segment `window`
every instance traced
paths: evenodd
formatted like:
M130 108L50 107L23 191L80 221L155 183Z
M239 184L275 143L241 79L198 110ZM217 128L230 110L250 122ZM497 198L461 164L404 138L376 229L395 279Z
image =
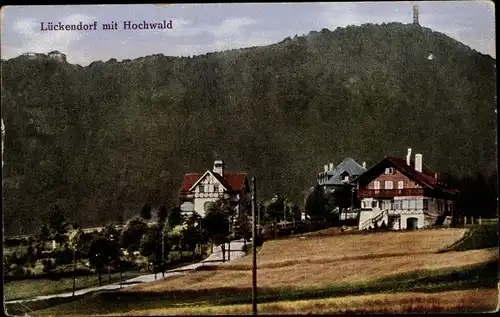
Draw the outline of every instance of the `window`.
M416 201L414 200L409 200L409 209L416 209Z
M385 181L385 189L392 190L393 188L393 182L391 181Z
M409 209L409 201L407 200L403 200L402 203L402 209Z
M393 174L393 168L391 167L387 168L385 168L385 170L384 174Z
M423 208L424 210L428 210L428 199L424 198L423 201Z
M423 209L423 200L422 200L418 199L420 200L416 200L416 209Z
M199 191L200 193L204 193L205 191L205 185L200 185L199 187Z
M374 181L373 185L375 190L381 189L380 188L380 182L378 181Z
M212 205L212 202L205 202L203 208L205 212L207 212L210 206L211 203Z
M395 200L394 203L394 209L399 210L401 210L403 207L403 201L401 200Z
M377 206L377 201L373 200L375 201L372 201L372 208L376 208Z
M403 189L404 187L404 182L402 181L398 181L398 189Z
M382 203L382 209L390 209L391 205L391 201L387 200L383 200Z
M214 192L219 192L219 188L218 185L215 184L214 187Z

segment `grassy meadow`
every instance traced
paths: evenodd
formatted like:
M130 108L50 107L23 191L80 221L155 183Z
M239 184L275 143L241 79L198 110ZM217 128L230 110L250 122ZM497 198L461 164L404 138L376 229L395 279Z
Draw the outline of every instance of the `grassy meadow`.
M32 298L38 296L55 294L68 292L72 292L73 288L73 277L63 277L56 281L47 278L39 279L28 279L12 281L4 284L4 300L8 301L27 298ZM91 287L98 287L98 278L97 274L91 274L93 275L76 276L75 286L76 290ZM102 279L103 285L111 284L120 281L120 273L112 273L110 281L107 273L102 273ZM145 273L127 271L123 273L122 276L123 281L143 274Z
M490 311L496 308L497 301L498 243L494 246L485 242L484 237L491 238L498 228L490 226L486 231L478 228L435 229L400 232L356 233L333 234L329 236L296 236L286 239L267 241L260 249L258 255L258 287L260 312L267 314L290 313L399 312ZM36 311L41 315L70 314L121 314L144 315L187 314L249 314L251 298L251 255L219 266L205 266L192 273L125 289L121 291L90 294L76 300Z

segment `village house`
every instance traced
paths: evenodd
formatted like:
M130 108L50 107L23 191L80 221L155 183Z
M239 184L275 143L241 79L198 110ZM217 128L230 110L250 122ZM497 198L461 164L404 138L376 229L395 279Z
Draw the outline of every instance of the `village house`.
M339 189L343 188L347 186L349 187L353 186L352 182L356 180L360 175L366 172L366 164L364 161L362 166L353 159L349 157L334 167L332 162L324 166L324 171L318 174L317 180L317 184L323 187L324 193L330 193L334 192Z
M332 162L324 166L324 171L318 174L317 181L317 185L321 186L325 193L329 194L342 191L343 195L347 195L347 200L352 201L355 190L355 182L359 176L366 172L366 164L364 161L361 166L353 158L348 157L336 166L334 167ZM340 213L340 220L353 219L357 217L358 213L354 211L351 203L351 207L349 210Z
M185 174L183 183L179 194L180 206L183 213L195 212L203 217L208 209L209 205L222 197L229 199L235 211L238 212L241 199L250 192L250 188L248 182L247 174L243 173L234 173L223 170L225 166L223 160L215 160L213 166L213 170L207 170L204 174L194 173Z
M415 160L411 161L411 149L408 149L406 160L398 157L387 157L368 170L357 179L358 197L361 201L361 210L359 220L359 230L368 229L385 225L394 230L405 229L414 229L444 224L446 217L452 215L453 203L458 191L450 188L439 179L437 174L423 164L423 154L415 154Z

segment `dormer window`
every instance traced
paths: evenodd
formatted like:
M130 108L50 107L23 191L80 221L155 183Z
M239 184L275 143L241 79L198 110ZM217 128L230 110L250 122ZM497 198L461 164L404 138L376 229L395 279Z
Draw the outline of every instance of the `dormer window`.
M219 192L219 186L215 184L214 187L214 192Z
M345 172L343 172L340 176L341 180L344 182L348 182L349 180L349 173Z
M205 191L205 186L204 185L200 185L199 187L199 191L200 193L204 193L205 192L204 189Z
M394 171L392 167L387 167L389 168L385 168L385 170L384 174L389 175L393 174Z

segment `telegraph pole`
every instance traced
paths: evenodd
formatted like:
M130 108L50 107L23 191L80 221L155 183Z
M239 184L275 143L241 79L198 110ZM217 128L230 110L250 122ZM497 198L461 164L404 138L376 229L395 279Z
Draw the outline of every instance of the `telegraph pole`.
M165 229L170 227L169 226L168 221L169 221L168 216L167 216L163 225L161 229L162 231L162 277L165 277Z
M261 202L259 202L256 208L257 208L257 225L258 235L260 238L260 231L261 233L260 228L261 228L260 225L260 220L261 206Z
M284 205L283 213L284 211L284 216L283 223L286 228L286 208L287 198L285 195L284 200L284 202L283 207Z
M231 244L231 239L232 227L231 223L232 225L232 217L233 216L229 217L229 231L228 248L228 261L230 261Z
M257 210L256 201L256 180L255 175L252 179L252 184L253 188L252 193L252 311L253 315L257 315L257 269L256 248L257 248L256 244L257 236L256 227L257 223L256 214Z
M162 276L164 279L165 275L165 231L163 227L162 229Z

